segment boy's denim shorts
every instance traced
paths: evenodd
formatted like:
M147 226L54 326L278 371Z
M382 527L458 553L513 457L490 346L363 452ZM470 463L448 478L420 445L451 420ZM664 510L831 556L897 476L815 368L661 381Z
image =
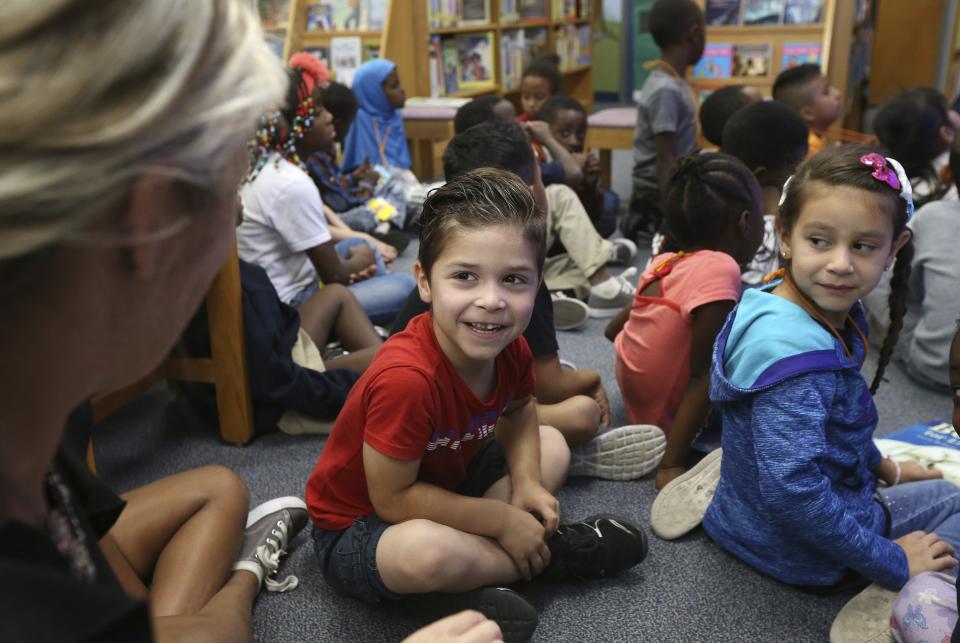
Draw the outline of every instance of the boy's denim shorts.
M329 531L313 526L312 535L317 559L326 580L338 593L354 597L367 602L376 603L384 599L395 600L404 598L386 587L377 568L376 554L379 541L385 531L392 526L375 515L357 517L351 526L341 531ZM481 497L491 485L505 475L507 469L502 450L495 439L491 439L471 460L468 466L467 477L457 490L458 494L474 497Z

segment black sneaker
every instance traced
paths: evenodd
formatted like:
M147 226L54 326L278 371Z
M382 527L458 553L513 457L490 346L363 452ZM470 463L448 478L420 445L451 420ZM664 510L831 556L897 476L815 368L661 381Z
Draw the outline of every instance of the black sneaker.
M474 609L498 624L505 643L520 643L530 640L538 624L538 613L535 607L516 591L503 587L483 587L472 591L453 594L429 594L429 602L423 606L427 611L424 615L432 621L466 609Z
M610 577L641 562L646 556L648 549L647 537L641 527L617 516L603 514L593 516L577 523L560 526L554 536L547 541L551 551L551 560L542 574L543 578L558 579L600 577Z

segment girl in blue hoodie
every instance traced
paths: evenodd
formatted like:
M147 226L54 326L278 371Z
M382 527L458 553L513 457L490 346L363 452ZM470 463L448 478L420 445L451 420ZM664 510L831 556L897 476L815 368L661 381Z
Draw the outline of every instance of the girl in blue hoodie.
M889 589L898 589L911 577L923 571L944 571L957 565L953 550L960 545L960 487L942 480L939 471L882 458L872 439L878 418L872 395L880 384L902 322L912 249L907 223L913 211L909 182L898 162L864 148L848 146L829 149L807 162L785 185L777 226L784 275L763 289L748 290L726 322L714 346L710 397L723 419L721 478L702 524L720 546L766 574L791 585L830 587L851 571ZM893 261L890 332L881 349L877 371L869 388L860 372L867 351L866 326L859 299L872 290Z

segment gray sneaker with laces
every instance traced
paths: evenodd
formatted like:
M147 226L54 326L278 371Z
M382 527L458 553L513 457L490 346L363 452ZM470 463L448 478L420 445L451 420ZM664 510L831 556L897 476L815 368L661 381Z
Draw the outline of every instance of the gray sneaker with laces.
M616 282L617 287L612 293L600 292L597 286L592 287L587 304L589 308L590 316L594 318L606 318L613 317L625 307L633 302L637 289L627 280L636 275L637 271L636 267L631 267L611 279Z
M296 576L291 575L279 582L275 578L281 558L286 555L289 542L301 531L308 521L307 508L302 499L295 497L281 497L263 503L249 512L243 542L238 560L233 569L248 571L254 574L267 590L273 592L285 592L296 588L299 582Z

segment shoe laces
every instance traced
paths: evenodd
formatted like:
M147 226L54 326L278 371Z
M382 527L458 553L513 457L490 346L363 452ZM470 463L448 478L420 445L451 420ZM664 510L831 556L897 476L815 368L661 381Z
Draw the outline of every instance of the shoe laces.
M272 577L277 573L281 557L288 555L285 549L288 528L285 520L280 519L265 540L264 544L259 545L256 550L256 556L265 570L264 586L269 592L285 592L296 588L300 582L296 576L290 575L280 582Z
M637 271L636 267L630 267L623 271L617 278L620 283L621 292L632 294L636 293L636 288L627 280L637 274Z
M568 525L563 527L562 538L559 539L558 556L560 565L564 571L573 576L582 577L597 575L601 544L599 535L587 525Z

